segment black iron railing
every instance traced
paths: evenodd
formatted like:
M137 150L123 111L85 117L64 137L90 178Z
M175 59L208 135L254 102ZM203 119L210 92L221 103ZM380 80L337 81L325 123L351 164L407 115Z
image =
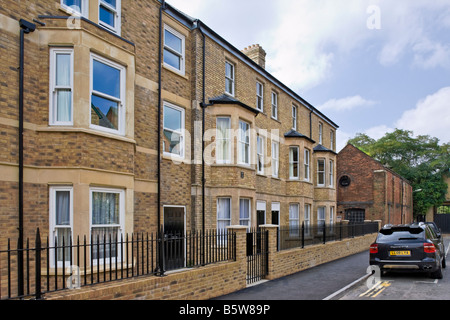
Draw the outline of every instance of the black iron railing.
M368 234L377 233L379 227L377 222L358 223L352 224L343 223L311 225L307 223L303 222L299 225L292 225L279 228L278 237L278 250L285 250L293 248L303 248L307 246L341 240L348 238L353 238L357 236L362 236Z
M24 248L17 248L8 240L7 249L0 252L0 300L11 299L41 299L45 293L53 292L124 279L149 275L163 276L166 271L187 268L197 267L224 261L235 260L236 252L235 248L236 236L234 232L213 230L202 232L194 231L183 234L170 233L135 234L117 237L105 236L77 237L75 241L71 239L53 239L52 244L47 237L45 244L41 242L40 233L37 229L35 242L32 248L28 239ZM18 256L24 256L24 267L22 280L18 264Z

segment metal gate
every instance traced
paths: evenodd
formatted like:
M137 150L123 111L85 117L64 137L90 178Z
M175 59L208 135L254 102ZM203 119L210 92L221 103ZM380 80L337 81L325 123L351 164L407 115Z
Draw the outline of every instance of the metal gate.
M267 230L264 231L259 228L250 230L247 234L247 274L246 281L247 279L247 284L251 284L260 281L265 278L268 274L268 240L269 234Z
M442 233L450 233L450 214L435 214L434 217L434 221L441 230Z

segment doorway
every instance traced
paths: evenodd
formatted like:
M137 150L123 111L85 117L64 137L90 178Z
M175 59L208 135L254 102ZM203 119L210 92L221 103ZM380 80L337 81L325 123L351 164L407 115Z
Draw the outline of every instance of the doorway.
M164 207L164 255L165 271L183 268L185 265L185 243L184 239L185 233L185 207L174 206L174 207L166 206L168 207Z

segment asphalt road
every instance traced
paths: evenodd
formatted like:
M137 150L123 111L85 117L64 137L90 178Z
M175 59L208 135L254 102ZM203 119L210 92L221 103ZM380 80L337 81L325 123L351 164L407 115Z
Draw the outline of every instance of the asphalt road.
M379 287L370 291L367 284L369 261L369 250L365 252L315 267L286 277L262 283L231 294L214 299L215 300L280 300L284 301L295 300L368 300L408 300L421 299L450 300L450 264L444 271L444 278L437 281L423 274L417 274L389 273L382 277ZM445 239L445 246L448 252L450 239L448 235Z

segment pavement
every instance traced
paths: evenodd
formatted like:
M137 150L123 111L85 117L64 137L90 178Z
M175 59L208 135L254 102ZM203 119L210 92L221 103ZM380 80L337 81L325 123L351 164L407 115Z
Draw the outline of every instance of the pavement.
M249 287L240 291L213 299L216 300L281 300L285 301L292 300L330 300L341 295L344 291L365 280L368 276L367 269L369 265L369 252L367 251L331 262L288 276L275 280L263 282L255 286Z

